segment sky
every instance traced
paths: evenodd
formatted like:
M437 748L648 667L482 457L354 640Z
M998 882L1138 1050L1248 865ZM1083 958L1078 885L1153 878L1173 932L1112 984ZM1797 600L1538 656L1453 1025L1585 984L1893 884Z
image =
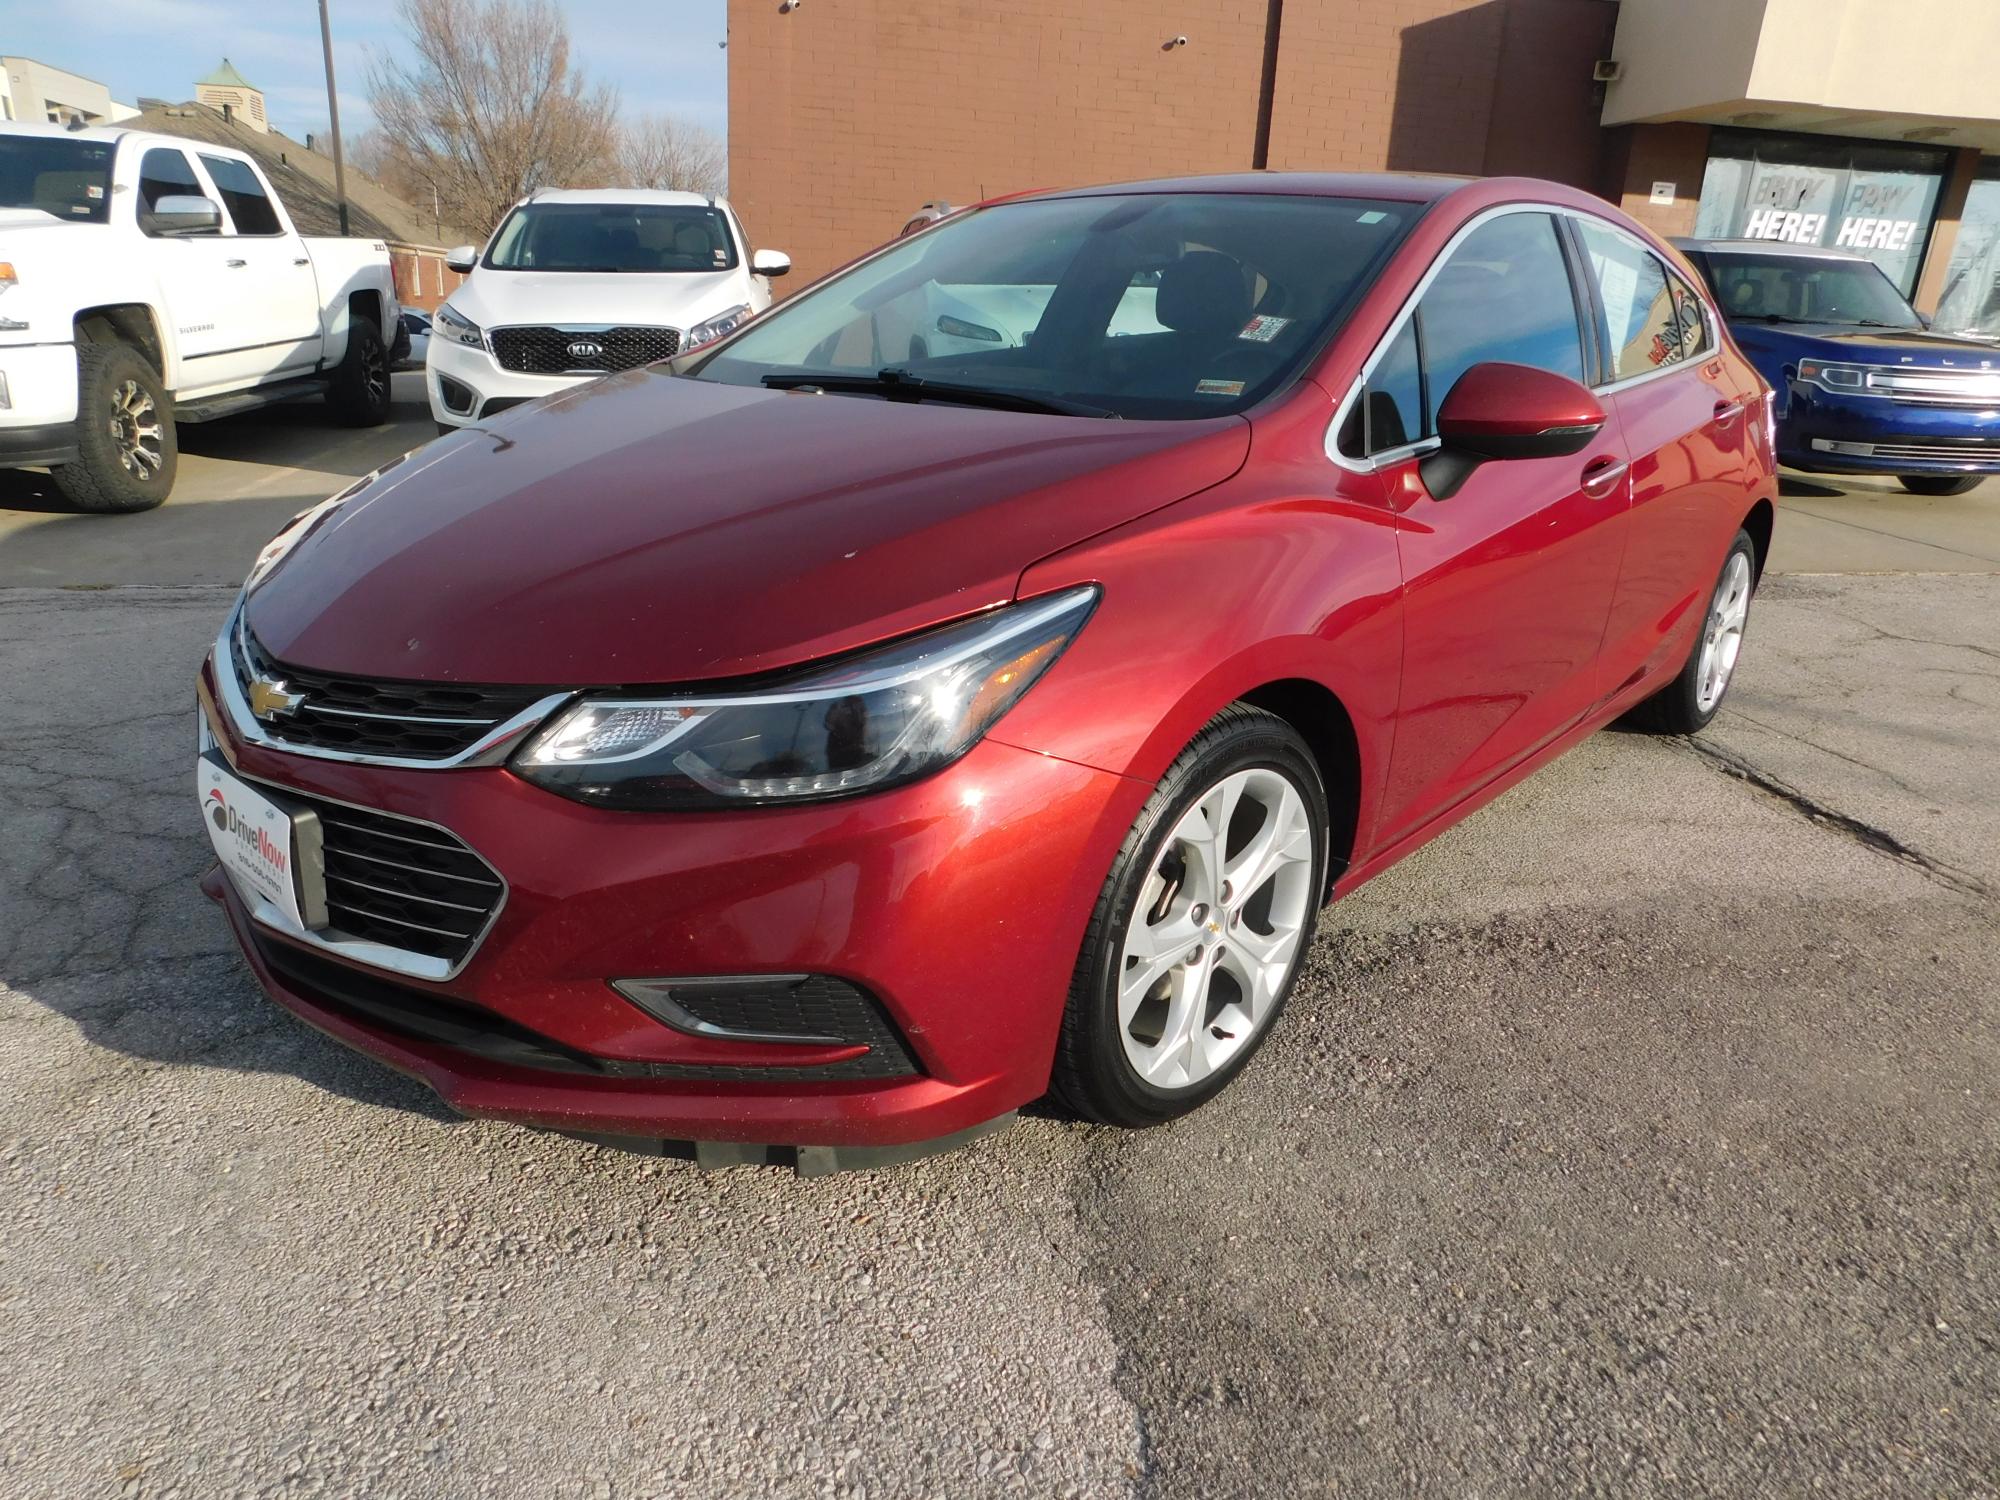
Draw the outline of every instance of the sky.
M179 101L193 98L194 81L210 72L225 54L245 78L265 91L271 124L295 139L326 126L327 113L317 0L0 0L0 54L21 55L106 83L115 99L131 105L142 95ZM724 134L726 121L726 0L555 0L568 19L574 61L590 78L615 85L627 114L673 113ZM372 123L367 103L368 58L402 53L395 0L330 0L343 135L357 135Z

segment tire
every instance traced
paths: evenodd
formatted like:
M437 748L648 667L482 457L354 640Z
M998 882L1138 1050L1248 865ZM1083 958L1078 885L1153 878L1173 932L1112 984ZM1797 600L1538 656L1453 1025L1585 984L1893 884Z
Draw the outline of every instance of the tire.
M1093 911L1070 989L1052 1070L1051 1100L1075 1116L1110 1125L1142 1128L1181 1116L1214 1097L1243 1069L1276 1023L1310 946L1325 885L1328 807L1315 759L1296 731L1274 716L1239 702L1204 728L1169 768L1122 844ZM1221 869L1236 876L1263 836L1275 837L1243 890L1216 891L1211 840L1225 805L1235 807L1235 823L1222 834Z
M101 513L132 513L155 508L169 496L177 470L177 435L170 401L158 372L136 349L117 343L78 344L78 414L75 426L79 458L51 471L57 488L79 510Z
M1967 493L1979 484L1983 475L1900 475L1897 482L1907 491L1920 496L1953 496Z
M1756 581L1755 546L1746 531L1739 530L1730 546L1709 601L1702 629L1675 679L1631 712L1628 721L1636 728L1659 734L1691 735L1707 727L1719 710L1738 662Z
M351 320L346 350L327 391L327 400L342 424L356 427L379 426L389 422L391 407L389 356L373 320L359 314Z

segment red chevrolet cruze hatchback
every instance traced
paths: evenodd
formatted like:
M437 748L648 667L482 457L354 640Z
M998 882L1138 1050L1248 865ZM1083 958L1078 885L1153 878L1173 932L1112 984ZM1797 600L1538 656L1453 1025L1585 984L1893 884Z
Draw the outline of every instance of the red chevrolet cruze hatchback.
M702 1160L871 1161L971 1131L1043 1095L1092 1120L1139 1126L1184 1113L1224 1088L1278 1022L1323 908L1594 729L1628 712L1669 733L1700 730L1726 692L1773 525L1774 469L1767 394L1679 255L1602 201L1546 182L1268 175L1132 184L987 204L885 247L699 351L559 394L421 449L301 516L262 553L201 674L199 791L220 864L207 880L268 993L319 1029L428 1083L461 1112L627 1141L692 1142Z

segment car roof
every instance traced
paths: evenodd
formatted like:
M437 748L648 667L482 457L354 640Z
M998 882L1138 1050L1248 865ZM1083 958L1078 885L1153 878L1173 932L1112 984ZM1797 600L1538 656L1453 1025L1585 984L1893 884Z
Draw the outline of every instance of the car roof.
M0 135L18 135L75 140L100 144L111 144L129 140L142 144L184 148L193 145L210 152L221 152L248 160L254 159L239 148L198 138L125 128L117 125L72 128L49 122L0 122Z
M526 201L538 203L589 203L619 205L709 206L718 202L717 198L694 192L630 188L602 188L598 189L542 189L532 193Z
M1225 193L1363 198L1432 203L1469 184L1475 179L1458 176L1416 173L1343 173L1263 171L1228 173L1139 180L1069 189L1037 190L986 201L997 202L1015 198L1057 198L1140 193Z
M1839 249L1764 239L1701 239L1689 237L1672 237L1669 242L1684 252L1708 251L1713 250L1733 253L1793 256L1843 261L1870 261L1867 256Z

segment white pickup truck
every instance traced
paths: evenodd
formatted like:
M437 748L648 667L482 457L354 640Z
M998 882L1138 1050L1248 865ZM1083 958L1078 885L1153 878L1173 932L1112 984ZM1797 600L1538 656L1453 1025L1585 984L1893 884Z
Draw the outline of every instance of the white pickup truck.
M343 420L359 427L389 420L389 368L401 322L387 249L380 241L301 237L254 160L238 150L189 139L117 129L0 124L0 467L49 466L62 493L80 509L141 511L165 500L177 469L176 427L320 390Z

